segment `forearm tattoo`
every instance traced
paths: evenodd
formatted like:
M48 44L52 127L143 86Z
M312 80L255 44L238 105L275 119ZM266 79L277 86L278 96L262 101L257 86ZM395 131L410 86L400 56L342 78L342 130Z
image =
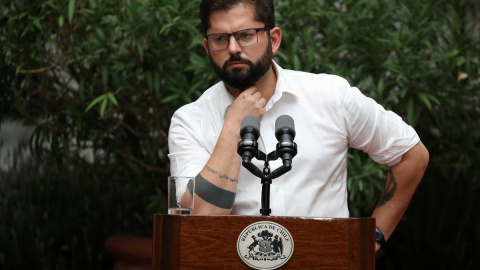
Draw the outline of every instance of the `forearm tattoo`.
M390 168L388 172L389 176L386 181L385 186L380 195L379 200L376 207L377 208L382 206L392 199L397 189L397 182L395 177L391 168Z
M204 178L199 174L195 177L195 194L197 195L205 201L220 208L227 209L232 209L235 201L236 193L218 187L210 182ZM190 182L187 186L191 194L193 194L193 184Z
M236 183L239 181L236 179L234 179L227 176L228 175L221 174L212 168L207 166L206 165L207 170L212 173L218 175L220 179L226 179L230 181L232 183Z

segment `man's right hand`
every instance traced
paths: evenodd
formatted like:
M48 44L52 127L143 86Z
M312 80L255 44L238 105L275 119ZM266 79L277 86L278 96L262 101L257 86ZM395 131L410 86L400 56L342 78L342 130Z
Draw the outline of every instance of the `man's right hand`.
M258 90L255 86L245 90L239 94L229 108L226 117L226 121L233 121L238 124L240 128L240 124L244 117L249 115L253 115L257 117L261 120L266 111L265 106L267 101L262 96Z

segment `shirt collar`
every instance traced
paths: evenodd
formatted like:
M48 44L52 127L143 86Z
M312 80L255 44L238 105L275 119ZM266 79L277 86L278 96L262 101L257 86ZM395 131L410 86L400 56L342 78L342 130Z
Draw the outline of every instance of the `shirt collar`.
M277 82L275 92L269 101L266 106L267 111L268 110L273 107L274 103L275 103L283 97L292 97L298 100L298 96L295 91L294 85L291 83L286 75L287 71L282 68L274 61L273 62L273 66L275 69L277 76Z
M293 84L291 83L290 82L286 76L286 70L285 70L281 67L274 61L273 61L277 74L277 83L276 87L275 94L280 93L287 93L292 95L298 98L298 96L294 89L295 89Z

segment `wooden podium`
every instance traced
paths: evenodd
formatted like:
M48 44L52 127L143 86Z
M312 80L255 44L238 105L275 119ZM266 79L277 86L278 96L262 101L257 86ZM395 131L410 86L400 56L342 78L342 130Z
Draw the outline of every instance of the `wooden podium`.
M375 218L316 218L257 216L210 216L188 215L169 215L155 214L153 251L153 269L226 269L230 270L243 269L252 269L241 258L237 249L237 243L242 232L252 224L259 222L271 222L281 225L290 233L294 246L290 259L280 269L375 269L375 244L374 240ZM255 234L251 233L248 238Z

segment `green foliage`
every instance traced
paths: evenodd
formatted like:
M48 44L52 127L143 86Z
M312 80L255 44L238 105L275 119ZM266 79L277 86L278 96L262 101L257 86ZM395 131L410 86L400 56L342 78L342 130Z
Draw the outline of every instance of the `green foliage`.
M171 113L180 106L195 99L212 82L213 74L199 71L209 67L208 59L198 57L204 53L197 15L198 1L188 1L181 5L175 1L77 1L69 0L57 4L52 1L13 1L4 8L8 11L2 20L2 36L8 37L2 41L2 55L6 55L6 63L2 65L2 82L10 87L8 96L3 101L11 116L21 117L38 126L38 140L50 137L49 132L54 131L61 149L76 148L85 148L88 142L93 142L94 150L101 150L113 160L128 158L147 170L155 170L166 165L166 134ZM159 156L158 149L163 153Z
M0 267L8 269L27 269L29 265L42 269L91 269L109 262L101 243L108 234L124 229L145 233L153 225L137 224L129 219L133 210L146 217L148 205L162 209L162 195L151 184L160 185L168 168L166 136L171 115L178 107L194 100L216 80L204 50L198 12L199 0L70 0L66 1L40 0L8 0L0 3L0 121L7 117L21 120L36 127L30 142L33 166L26 170L20 165L10 172L0 172L1 221L0 232L2 243L15 243L10 250L0 249ZM322 72L340 75L388 109L395 111L416 129L431 155L430 167L408 210L388 246L386 255L380 265L386 269L405 269L420 265L426 269L470 268L475 261L470 258L480 239L466 235L479 235L479 218L470 209L478 208L479 201L474 195L479 186L480 118L480 44L478 7L465 0L404 1L392 0L276 0L277 24L282 28L283 42L276 59L282 67L318 73ZM350 151L348 184L350 209L353 216L370 215L386 174L386 167L372 162L365 153ZM29 253L30 262L13 255L26 245L25 239L36 239L43 251ZM445 265L429 265L419 262L426 250L432 250L445 261ZM98 216L104 216L102 227L94 231ZM136 205L128 205L129 197L142 199ZM34 218L37 225L24 223L26 216ZM118 220L133 223L118 227ZM110 214L108 207L114 205L119 208ZM78 220L73 207L84 220ZM66 192L57 194L59 188Z
M0 197L2 206L0 230L2 243L11 243L0 247L0 269L102 269L113 263L103 244L108 236L120 231L151 235L153 223L152 211L165 212L165 197L162 192L168 170L166 136L171 115L176 108L195 99L215 76L199 72L198 65L210 66L208 60L196 56L204 54L197 13L199 1L185 1L181 5L176 1L11 1L0 3L1 109L0 120L7 116L37 127L30 141L34 167L26 171L20 169L2 173L0 177ZM37 186L38 199L29 195ZM33 246L27 241L36 241L37 246Z
M159 205L149 210L145 206L149 201L146 195L161 197L162 185L155 181L144 181L143 175L132 171L118 171L113 164L89 166L83 160L76 158L62 158L65 165L58 168L43 165L50 164L50 160L39 161L31 158L19 163L16 154L12 157L13 165L8 172L0 170L0 243L0 260L2 269L110 269L115 260L104 248L106 237L112 234L126 232L148 236L152 234L153 212L165 212L165 205ZM25 145L14 152L21 153L28 147Z

